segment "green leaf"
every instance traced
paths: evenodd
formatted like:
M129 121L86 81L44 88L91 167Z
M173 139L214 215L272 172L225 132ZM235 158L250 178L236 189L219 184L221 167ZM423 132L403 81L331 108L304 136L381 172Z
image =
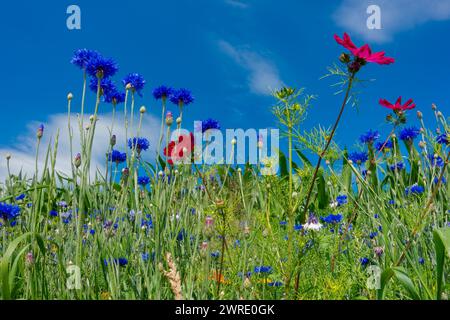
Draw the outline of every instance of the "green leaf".
M309 167L312 167L312 163L309 160L300 149L296 147L295 150L300 159L303 161L303 164Z
M411 279L409 277L403 268L397 267L392 267L394 268L389 268L383 271L381 275L380 284L380 288L378 291L377 295L380 300L384 299L384 292L390 280L395 277L399 282L406 290L411 298L415 300L421 300L421 298Z
M446 228L444 229L433 230L433 239L435 247L436 257L436 280L437 282L436 299L440 300L442 296L442 291L445 286L444 272L445 260L445 254L450 258L450 229Z

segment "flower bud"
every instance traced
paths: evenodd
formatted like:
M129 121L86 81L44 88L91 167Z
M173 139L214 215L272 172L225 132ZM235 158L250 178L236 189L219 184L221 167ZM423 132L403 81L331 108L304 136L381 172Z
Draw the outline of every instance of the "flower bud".
M210 216L207 216L205 219L205 226L208 227L212 227L214 223L214 219Z
M422 112L418 111L417 112L417 116L420 121L423 117L423 116Z
M418 145L419 145L420 148L424 149L426 146L426 142L424 141L420 141Z
M6 155L6 160L8 160L8 162L11 158L13 156L9 153L7 154Z
M177 125L180 125L182 121L182 118L180 117L179 116L176 120Z
M126 88L125 86L126 90L129 90L133 88L132 84L130 83L126 84Z
M437 110L437 106L433 103L432 102L432 106L431 106L433 111Z
M73 97L73 94L71 93L70 92L67 96L68 101L71 101Z
M93 116L92 114L89 118L90 122L94 122L95 118L94 114Z
M33 265L35 260L34 261L34 256L32 252L28 252L25 257L25 263L27 267L31 267Z
M173 117L172 112L168 111L166 115L166 117L165 121L167 126L171 126L173 123Z
M439 118L443 118L443 115L441 111L439 111L438 110L437 115Z
M74 162L74 166L77 168L79 168L81 164L81 155L79 152L75 157Z
M141 106L140 111L141 115L142 114L146 113L146 107L145 106Z
M159 171L158 174L158 175L160 178L164 176L164 172L163 171Z
M42 124L38 127L37 134L37 138L40 139L43 137L44 129L44 125Z
M237 141L234 137L231 141L231 143L233 146L237 144Z
M342 53L339 58L339 60L343 63L349 63L350 61L350 55L346 53Z
M122 174L123 178L127 178L129 175L129 169L127 168L123 168L122 170Z
M113 135L111 136L110 145L114 147L115 146L117 141L116 136L117 135Z

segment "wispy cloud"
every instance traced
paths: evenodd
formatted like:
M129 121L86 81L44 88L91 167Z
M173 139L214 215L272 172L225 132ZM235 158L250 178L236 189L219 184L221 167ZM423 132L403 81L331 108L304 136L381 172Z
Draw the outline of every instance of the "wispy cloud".
M242 9L245 9L249 7L249 4L244 2L245 1L233 0L225 0L225 4L226 3L231 6Z
M17 138L18 143L14 146L10 148L0 148L0 181L4 181L7 176L7 171L5 155L10 153L12 157L10 165L11 174L17 174L21 171L29 177L33 177L35 170L36 136L36 129L40 123L30 122L25 133ZM70 142L69 138L66 114L54 114L48 117L48 121L44 123L45 129L44 136L42 139L38 164L39 170L42 173L47 147L50 142L53 145L59 130L58 145L58 151L55 166L56 171L69 175L71 168ZM94 141L91 170L93 176L98 169L101 173L105 171L105 158L109 142L109 131L112 121L112 114L100 114L96 129L96 133ZM158 140L160 121L150 115L146 115L144 119L140 135L149 139L151 143L151 149L144 155L149 159L155 158L155 146ZM124 123L123 117L120 116L115 119L114 133L117 137L117 143L116 148L125 152L126 144ZM71 121L73 129L73 154L80 152L80 135L76 116L72 116ZM129 131L129 136L137 133L137 122ZM89 123L88 117L84 123Z
M450 0L347 0L343 0L341 4L333 15L335 22L341 27L354 34L358 34L367 40L380 43L392 41L396 33L409 30L421 24L431 21L441 21L450 19ZM381 19L382 29L378 30L371 30L367 28L367 19L370 15L366 12L369 5L378 5L381 10Z
M224 40L220 40L218 43L219 47L223 52L234 60L238 64L244 68L249 72L248 79L248 84L251 91L257 94L268 95L274 90L283 86L283 82L280 78L279 72L276 66L269 60L258 53L247 48L242 48L236 47Z

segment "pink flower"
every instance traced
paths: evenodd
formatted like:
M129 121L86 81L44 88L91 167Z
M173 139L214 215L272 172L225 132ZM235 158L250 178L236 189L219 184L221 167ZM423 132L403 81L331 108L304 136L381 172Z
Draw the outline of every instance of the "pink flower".
M392 110L397 111L401 110L402 111L414 109L416 106L412 99L409 99L406 103L402 105L402 97L399 97L395 103L395 104L390 103L390 102L385 99L381 99L379 100L379 104L383 106Z
M344 33L343 39L336 35L334 37L337 43L341 45L347 49L356 57L366 62L370 62L385 65L387 65L395 62L394 58L386 57L384 51L373 53L372 52L368 44L366 44L359 48L353 43L350 37L347 33Z

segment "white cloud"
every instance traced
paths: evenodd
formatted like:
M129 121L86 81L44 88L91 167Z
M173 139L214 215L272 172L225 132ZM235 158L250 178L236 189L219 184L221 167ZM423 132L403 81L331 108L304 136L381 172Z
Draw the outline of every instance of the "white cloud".
M0 148L0 181L4 181L7 176L7 169L5 157L6 154L11 154L10 169L12 174L18 174L21 170L29 179L34 175L35 171L36 137L36 130L40 123L34 122L29 123L25 134L18 137L16 146L9 148ZM67 121L67 114L55 114L48 117L48 121L44 123L45 129L41 144L38 164L39 172L42 173L42 169L44 164L48 145L51 141L52 148L59 129L58 150L55 166L55 170L70 176L71 168L70 144ZM91 166L91 175L95 174L96 170L100 170L104 175L105 169L105 156L108 150L109 142L109 131L112 121L112 113L100 114L96 129L93 148ZM157 141L159 137L160 121L147 113L144 117L140 136L148 138L151 144L150 148L144 155L149 159L154 159L155 155ZM126 147L125 130L123 115L118 115L116 118L113 132L117 137L117 144L115 148L124 152ZM71 125L73 129L73 151L74 155L80 151L80 135L77 116L73 115L71 118ZM128 136L137 135L138 119L133 122L133 128L129 129ZM87 117L84 121L85 125L90 122Z
M237 63L249 72L248 80L251 91L258 94L269 95L272 90L278 89L284 85L280 78L278 69L272 62L259 54L247 48L239 48L235 47L228 42L221 39L218 43L220 49Z
M362 36L365 40L382 43L392 41L395 34L399 32L410 30L418 25L431 21L441 21L450 19L450 0L348 0L343 0L338 9L334 12L333 17L336 23L350 33ZM369 16L366 11L369 5L378 5L381 10L381 30L371 30L367 28L367 19Z
M242 9L245 9L249 7L249 4L245 3L246 2L235 0L225 0L225 3L234 7Z

